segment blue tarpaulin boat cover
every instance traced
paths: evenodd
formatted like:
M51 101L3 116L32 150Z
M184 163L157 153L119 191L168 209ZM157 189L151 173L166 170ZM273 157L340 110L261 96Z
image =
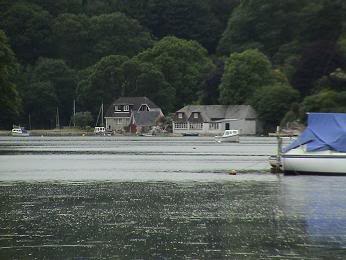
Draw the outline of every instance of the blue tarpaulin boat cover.
M291 144L283 149L283 152L286 152L290 150L306 144L307 151L318 151L331 150L341 152L346 152L346 113L308 113L308 126L300 136Z

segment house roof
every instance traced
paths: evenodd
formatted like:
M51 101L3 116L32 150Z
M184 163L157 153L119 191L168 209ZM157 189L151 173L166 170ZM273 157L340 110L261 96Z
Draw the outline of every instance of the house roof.
M189 118L193 112L200 112L205 122L207 122L225 119L256 119L257 117L255 110L249 105L190 105L186 106L176 112L183 112Z
M136 126L152 126L156 125L156 123L157 119L161 117L163 115L159 112L161 111L137 111L133 113L134 118Z
M117 105L131 105L133 111L138 111L141 106L141 105L145 104L149 106L149 108L157 111L161 111L161 109L153 102L148 98L146 97L121 97L112 102L112 103L108 108L106 112L105 117L130 117L130 112L128 113L116 113L114 110L114 106Z
M134 110L138 110L142 104L146 104L148 105L150 109L156 108L160 108L157 105L148 98L146 97L121 97L119 98L112 103L115 105L133 105Z

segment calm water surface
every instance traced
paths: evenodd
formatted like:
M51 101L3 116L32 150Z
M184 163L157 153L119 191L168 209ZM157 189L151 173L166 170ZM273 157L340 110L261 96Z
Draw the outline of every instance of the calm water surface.
M22 138L0 137L0 259L229 259L346 259L346 177L296 176L292 177L271 175L267 161L268 155L275 154L276 144L273 138L242 138L240 144L216 144L210 138L106 137L93 138L89 137L58 138L38 137ZM233 177L226 174L233 168L240 173Z

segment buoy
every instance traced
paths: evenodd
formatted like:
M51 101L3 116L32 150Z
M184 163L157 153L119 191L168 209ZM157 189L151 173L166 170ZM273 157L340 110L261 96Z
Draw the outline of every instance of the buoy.
M237 174L236 170L231 170L229 173L229 175L236 175Z

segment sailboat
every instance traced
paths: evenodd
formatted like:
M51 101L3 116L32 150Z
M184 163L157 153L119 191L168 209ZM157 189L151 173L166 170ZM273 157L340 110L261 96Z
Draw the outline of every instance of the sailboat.
M96 125L94 131L95 134L98 135L105 135L105 129L103 121L103 111L104 111L103 107L103 103L102 103L99 111L97 120ZM98 122L100 117L101 114L101 126L98 126Z
M304 132L292 143L283 149L281 156L281 166L283 171L287 174L320 174L331 175L346 174L346 114L340 113L308 113L308 125Z

